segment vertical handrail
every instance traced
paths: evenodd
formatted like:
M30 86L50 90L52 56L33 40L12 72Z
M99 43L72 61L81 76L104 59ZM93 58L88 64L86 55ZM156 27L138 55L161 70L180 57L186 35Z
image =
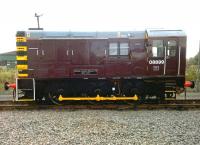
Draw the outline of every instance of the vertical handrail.
M179 51L178 64L178 75L180 75L180 59L181 61L180 57L181 51L181 46L179 46Z
M197 84L197 92L199 92L200 90L199 86L200 88L200 39L199 41L199 46L198 59L197 73L197 82L196 80Z
M35 79L33 77L33 98L35 101Z
M164 62L164 76L166 73L166 46L163 48L165 49Z
M18 78L16 78L16 96L15 101L18 101Z

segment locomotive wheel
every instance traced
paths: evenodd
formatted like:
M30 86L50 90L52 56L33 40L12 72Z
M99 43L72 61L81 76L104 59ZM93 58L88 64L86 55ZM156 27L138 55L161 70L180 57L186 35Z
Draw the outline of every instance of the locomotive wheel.
M62 105L62 104L58 99L60 94L62 94L63 90L64 89L55 89L53 90L48 92L48 98L53 104L58 105Z
M59 99L58 101L59 95L49 93L48 97L51 102L56 105L62 105L62 103L60 103Z
M96 89L94 90L95 94L96 95L100 95L101 97L102 93L102 90L100 89Z
M131 94L139 96L138 97L138 101L136 102L141 103L145 101L145 93L141 90L143 89L141 85L140 87L131 89Z
M129 90L131 91L130 92L131 96L137 95L138 99L137 101L124 101L126 104L134 106L136 105L144 102L145 98L144 94L142 93L141 92L138 88L133 88Z
M94 93L96 96L99 95L101 96L102 92L101 89L96 89L95 88ZM93 105L98 105L98 102L94 101L87 100L89 101L87 102ZM88 97L89 97L89 96L88 95Z

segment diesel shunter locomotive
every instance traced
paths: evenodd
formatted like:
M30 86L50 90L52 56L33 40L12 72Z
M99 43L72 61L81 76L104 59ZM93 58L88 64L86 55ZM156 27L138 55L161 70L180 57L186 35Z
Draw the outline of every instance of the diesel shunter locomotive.
M110 101L127 100L125 101L142 100L153 97L160 100L167 98L173 97L184 90L186 61L186 34L181 30L152 30L148 29L143 31L103 32L67 32L39 31L18 31L16 35L17 54L16 58L17 62L17 76L15 84L6 83L4 88L13 87L15 91L14 96L16 101L30 100L31 101L38 101L47 100L56 103L67 100ZM193 86L193 83L187 81L187 86Z

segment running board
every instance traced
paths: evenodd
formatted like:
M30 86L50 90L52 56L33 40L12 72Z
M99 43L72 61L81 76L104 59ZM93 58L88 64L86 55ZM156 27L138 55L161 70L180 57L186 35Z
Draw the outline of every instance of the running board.
M135 95L132 97L118 97L114 96L110 97L103 97L98 95L95 97L63 97L61 94L58 99L60 101L120 101L124 100L129 101L127 100L137 101L139 99L137 95Z
M172 90L169 90L165 91L165 93L176 93L176 91Z
M27 102L36 101L34 99L18 99L17 102Z

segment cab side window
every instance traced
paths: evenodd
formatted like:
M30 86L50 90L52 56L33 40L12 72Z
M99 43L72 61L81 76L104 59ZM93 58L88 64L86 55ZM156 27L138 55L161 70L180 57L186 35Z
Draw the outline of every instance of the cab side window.
M153 40L152 45L152 56L155 57L164 57L164 45L163 40Z
M167 47L167 56L171 56L172 57L176 56L177 42L174 40L170 40L169 42L168 40Z
M118 43L109 43L109 55L114 56L118 55Z
M120 43L120 55L128 55L128 51L129 47L128 43Z

